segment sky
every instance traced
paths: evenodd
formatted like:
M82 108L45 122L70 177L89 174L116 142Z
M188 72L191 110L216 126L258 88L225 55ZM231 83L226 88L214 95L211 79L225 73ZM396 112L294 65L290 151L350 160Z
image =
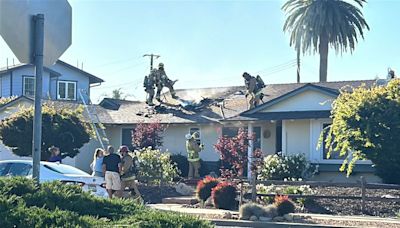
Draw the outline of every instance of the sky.
M162 56L155 63L163 62L168 76L171 80L179 79L174 88L179 89L243 85L242 72L248 72L253 75L259 74L267 84L278 83L296 83L295 51L289 44L289 34L282 32L286 14L280 9L285 1L277 0L251 1L247 0L225 1L169 1L101 0L69 0L73 11L72 44L60 59L84 70L103 79L104 83L91 89L92 102L96 103L115 89L120 89L131 100L145 100L143 77L149 73L150 60L142 55L153 53ZM400 47L399 43L400 31L398 12L400 8L400 0L369 0L362 10L366 20L370 27L370 31L365 31L365 40L360 39L353 53L336 54L334 50L330 49L328 64L328 81L337 81L381 78L386 77L388 67L400 70ZM310 53L302 57L301 82L314 82L319 80L319 57ZM7 57L10 64L13 58L18 62L4 40L0 37L0 67L5 67Z

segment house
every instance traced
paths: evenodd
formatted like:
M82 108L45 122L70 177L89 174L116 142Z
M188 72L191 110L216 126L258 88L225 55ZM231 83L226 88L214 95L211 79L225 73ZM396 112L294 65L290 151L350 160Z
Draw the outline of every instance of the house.
M162 149L174 154L186 155L184 134L196 132L200 132L200 137L205 146L200 155L207 165L215 167L219 165L219 156L215 151L213 146L221 135L235 136L239 128L245 128L255 133L256 137L253 143L254 148L261 148L265 155L274 154L278 152L285 154L303 153L311 163L318 165L319 174L313 178L317 180L336 181L356 181L361 174L369 181L380 181L373 173L374 170L370 161L359 161L354 170L351 178L346 179L345 174L338 171L343 159L335 155L329 159L326 159L326 151L321 147L317 147L318 141L323 128L331 124L330 113L332 101L338 96L340 89L351 89L351 87L372 86L376 80L362 80L358 81L349 81L314 83L303 83L269 84L263 90L264 96L262 104L249 111L244 93L245 88L241 86L197 89L186 89L176 90L177 94L181 99L177 100L172 99L169 93L163 93L163 104L154 108L147 106L145 102L137 101L119 100L106 98L95 106L101 123L105 126L111 146L132 145L132 131L138 123L148 123L158 121L166 126L163 138L164 143ZM94 149L100 145L93 140L81 149L81 153L69 163L88 172ZM25 98L5 104L15 108L20 102L30 102ZM0 106L1 113L4 106ZM55 100L60 103L65 101Z
M67 106L71 108L75 108L82 103L82 101L88 102L90 98L90 88L100 84L104 81L100 78L60 60L58 60L52 67L44 67L42 88L43 102L50 102L58 107ZM19 64L0 69L0 93L1 97L16 97L13 100L0 106L0 119L3 119L18 111L22 107L26 107L33 106L33 102L35 82L35 76L34 66L30 64ZM0 160L13 159L20 159L20 157L15 156L10 150L2 144L0 144ZM69 164L81 166L86 166L86 153L82 153L83 159L78 156L76 159L66 159L65 162ZM83 147L80 151L93 151L98 145L97 141L93 140ZM26 160L31 158L22 158Z
M52 67L44 67L43 77L42 92L43 98L50 100L75 101L79 103L80 99L79 92L85 93L84 98L86 102L90 96L90 87L93 86L98 85L103 82L103 80L89 73L60 60L58 60ZM19 64L8 67L0 68L0 96L3 97L19 96L34 97L35 77L35 70L34 65L28 64Z
M351 89L351 87L372 86L376 80L362 80L360 81L350 81L315 83L302 83L272 84L263 89L264 96L263 103L254 109L248 110L243 87L231 87L176 90L177 94L182 100L173 100L168 93L164 94L164 104L156 109L149 108L144 102L104 99L99 105L99 116L101 121L106 127L107 134L112 145L130 145L132 141L131 136L134 126L138 123L147 123L157 121L167 126L164 136L163 150L167 150L172 153L186 154L184 135L196 131L200 133L201 140L205 145L204 151L200 154L202 159L210 165L217 166L219 157L213 147L220 135L234 136L240 127L245 128L255 133L254 148L261 148L265 155L277 153L289 154L303 153L311 163L318 165L319 174L313 178L317 180L338 181L356 181L361 174L370 181L380 181L373 173L374 170L370 161L359 161L354 170L354 174L348 180L343 173L337 172L344 159L334 154L330 159L326 159L327 150L317 146L322 129L328 126L332 121L330 117L331 104L338 95L340 89Z

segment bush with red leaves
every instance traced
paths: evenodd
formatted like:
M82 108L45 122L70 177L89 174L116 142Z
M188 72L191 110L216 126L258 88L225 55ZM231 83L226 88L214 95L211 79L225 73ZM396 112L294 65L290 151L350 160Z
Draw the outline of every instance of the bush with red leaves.
M218 209L234 210L237 209L238 205L238 201L236 200L237 194L237 190L236 186L232 183L228 182L222 182L212 189L212 193L211 194L214 206Z
M159 122L156 122L152 123L139 123L136 127L132 133L132 145L136 148L134 149L139 149L139 150L144 148L151 147L152 149L156 149L161 147L163 143L162 138L162 133L164 132L165 128Z
M294 213L295 211L295 204L291 201L287 195L276 195L274 201L274 205L277 207L278 213L281 216L290 213Z
M198 181L196 191L196 197L201 201L205 201L211 196L211 192L213 188L217 186L220 181L217 179L210 176L207 176L201 180Z

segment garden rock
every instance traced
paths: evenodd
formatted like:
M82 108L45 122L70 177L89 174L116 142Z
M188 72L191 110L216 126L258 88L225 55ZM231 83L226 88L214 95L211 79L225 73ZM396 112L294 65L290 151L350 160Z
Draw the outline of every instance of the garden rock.
M194 188L193 188L189 186L184 183L181 183L177 184L175 188L178 193L185 196L189 196L193 195L195 191Z
M272 220L272 218L270 217L264 217L263 216L259 217L260 222L261 221L268 222Z
M223 218L226 219L232 219L232 214L230 212L226 212L225 214L224 212Z
M289 222L293 222L293 215L289 214L286 214L283 216L285 220Z
M204 202L204 206L213 206L212 197L211 196Z
M253 216L250 217L250 220L253 221L257 221L258 219L258 217L253 215Z
M275 222L284 222L285 220L285 218L281 216L276 216L278 217L274 217L272 220Z

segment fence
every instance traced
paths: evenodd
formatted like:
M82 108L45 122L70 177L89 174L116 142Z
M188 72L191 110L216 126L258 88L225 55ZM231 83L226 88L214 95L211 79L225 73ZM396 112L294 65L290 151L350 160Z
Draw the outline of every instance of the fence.
M244 179L239 180L242 184L241 183L240 196L240 204L242 204L243 199L245 195L243 193L243 183L249 183L252 189L251 198L253 202L257 200L255 198L265 196L273 197L277 194L271 194L257 193L256 188L256 184L273 185L280 185L293 186L308 185L311 187L351 187L360 188L361 192L360 196L336 195L311 195L289 194L287 195L291 198L319 199L342 199L357 200L361 200L361 208L362 212L365 212L365 203L368 201L395 202L400 202L400 198L390 198L372 197L368 197L366 191L368 189L389 189L400 190L400 185L387 184L371 183L367 183L364 177L361 177L357 183L338 183L319 181L262 181L256 180L248 181Z

